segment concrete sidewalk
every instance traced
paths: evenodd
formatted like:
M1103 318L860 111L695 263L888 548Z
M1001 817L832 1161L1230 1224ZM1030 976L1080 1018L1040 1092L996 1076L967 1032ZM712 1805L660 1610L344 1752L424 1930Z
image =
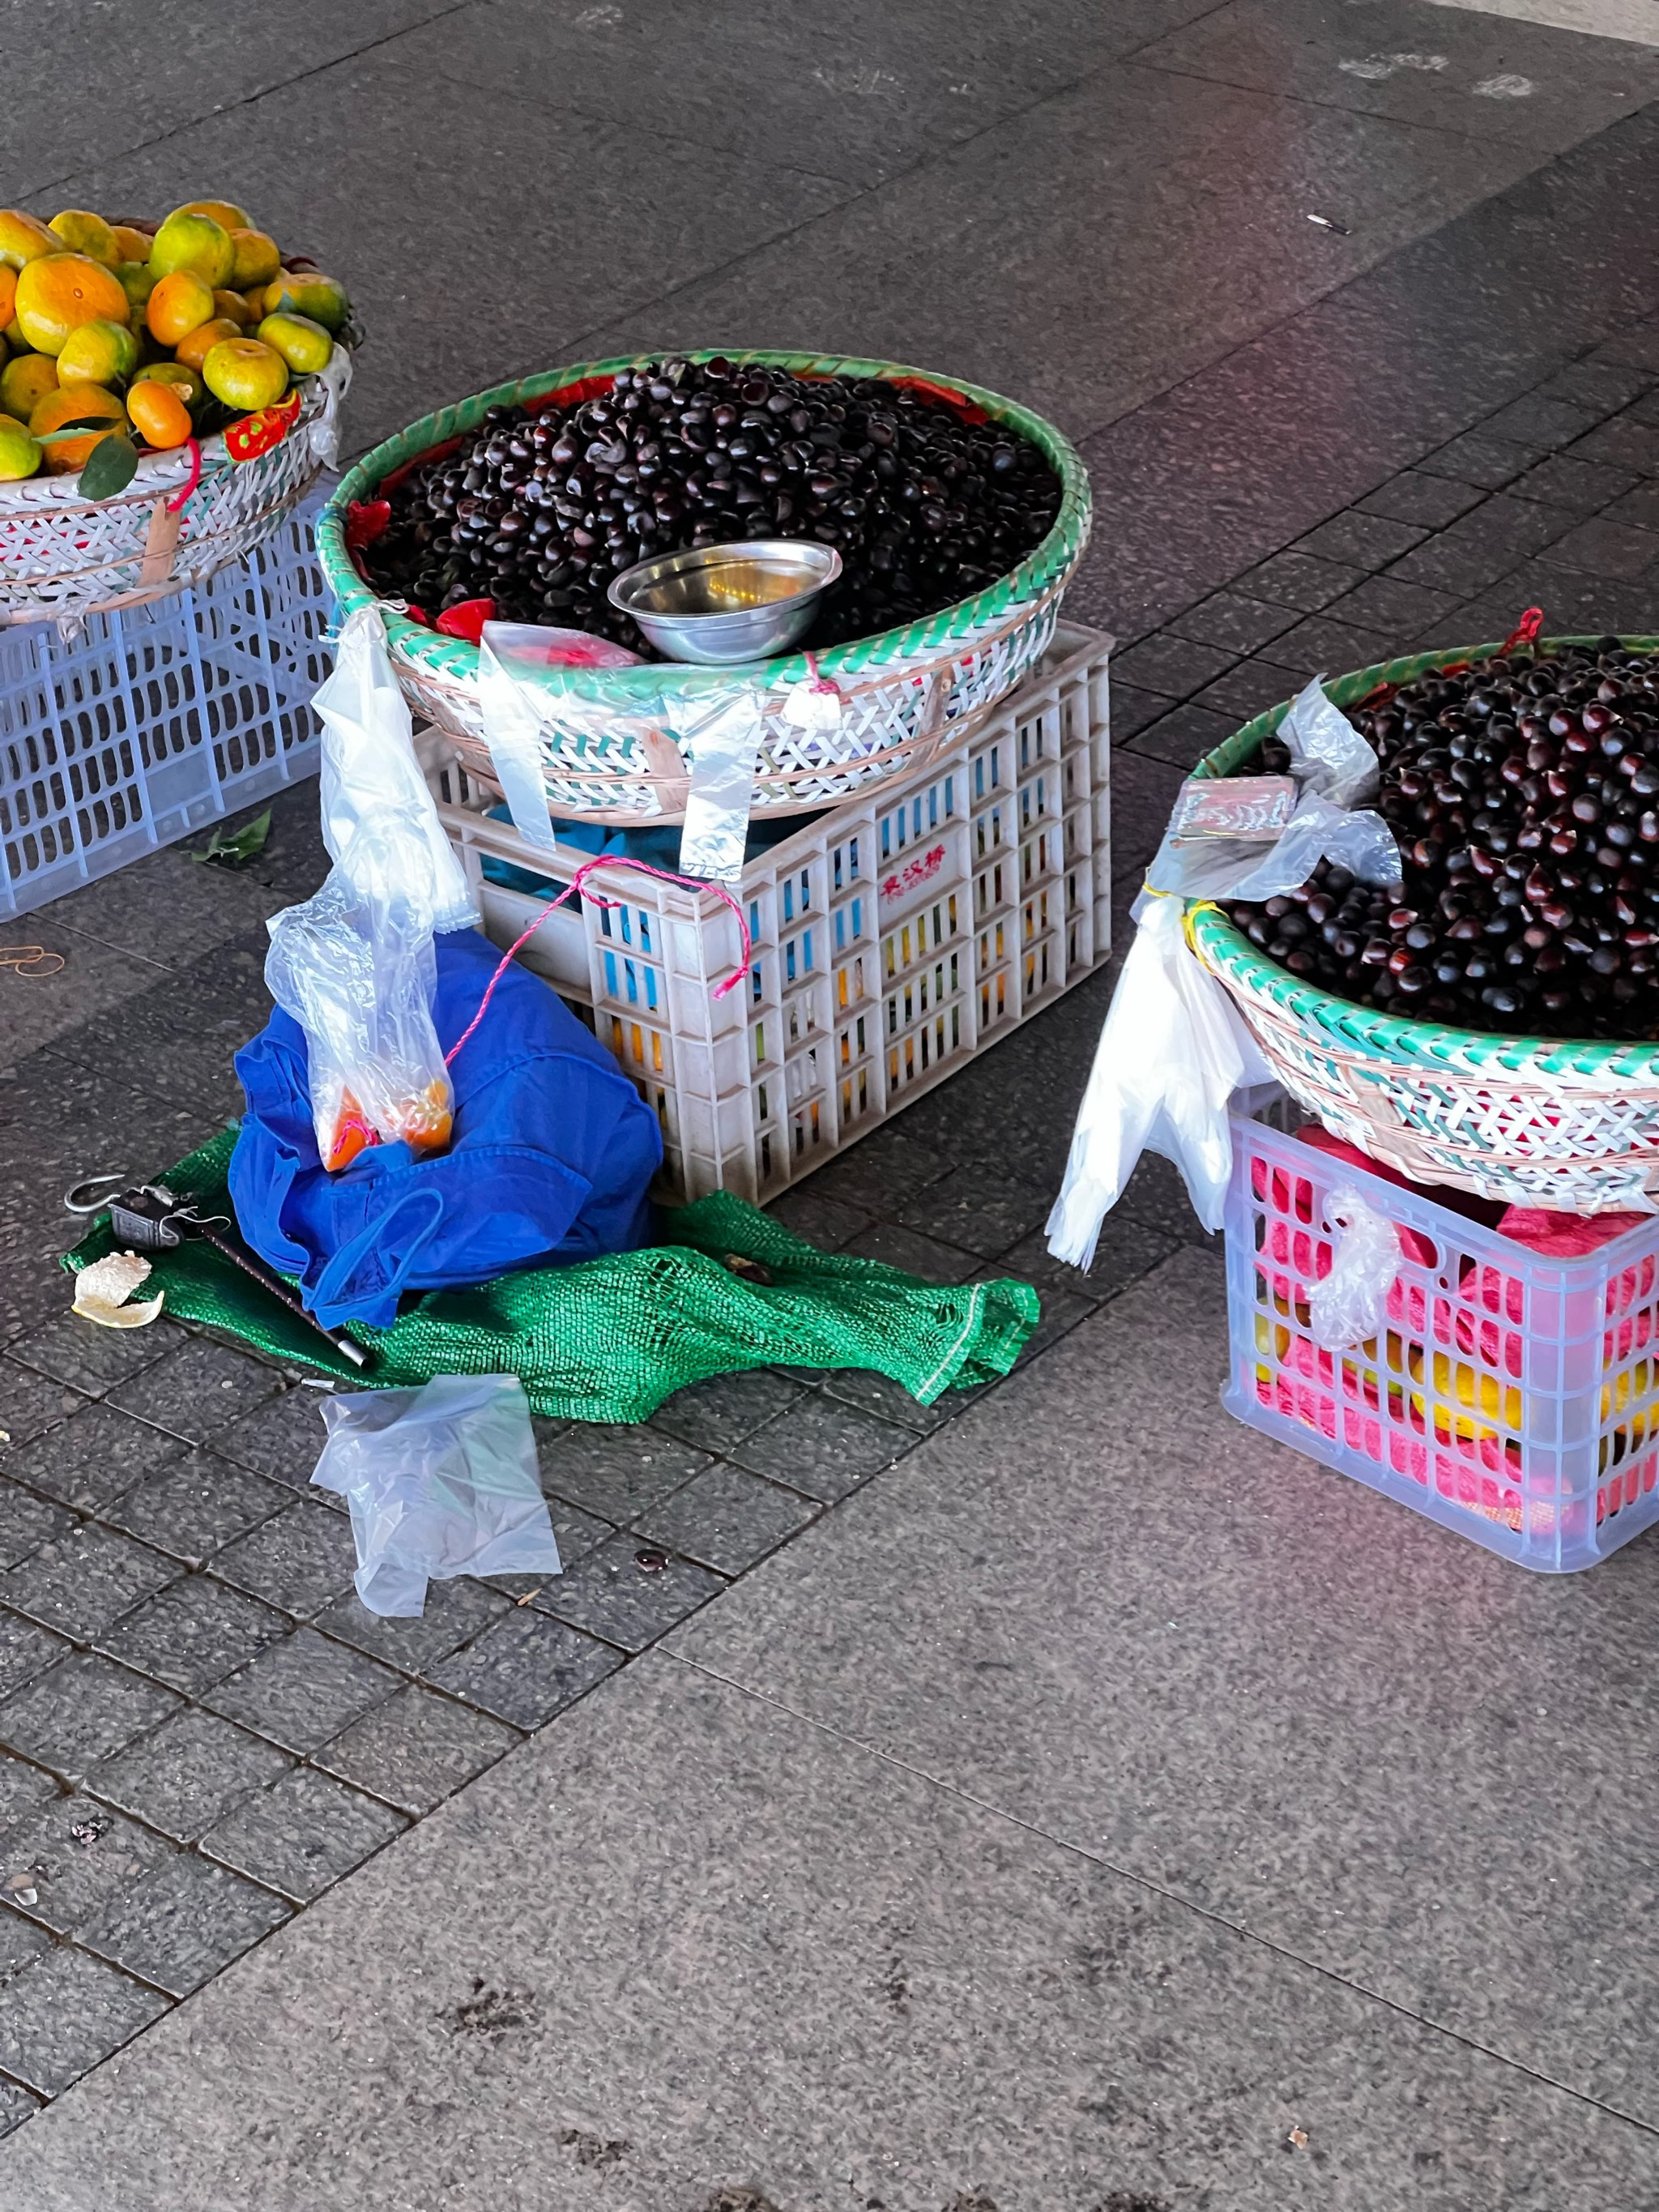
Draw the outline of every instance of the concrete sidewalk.
M569 1572L543 1591L449 1584L418 1624L374 1623L351 1598L349 1532L307 1488L321 1425L295 1376L169 1322L117 1340L67 1321L60 1191L112 1163L159 1171L238 1109L229 1053L264 1019L264 920L321 876L312 794L281 800L267 853L234 877L167 851L26 921L68 964L41 984L0 976L0 2127L5 2212L548 2205L679 2212L1166 2212L1306 2204L1349 2212L1621 2212L1659 2202L1659 2115L1642 2057L1650 1960L1652 1538L1568 1584L1537 1583L1237 1428L1220 1414L1219 1265L1160 1164L1138 1176L1085 1279L1048 1261L1041 1236L1110 984L1102 975L787 1196L778 1211L806 1235L945 1281L1015 1273L1041 1285L1045 1320L1019 1371L994 1390L923 1408L876 1376L766 1373L683 1394L640 1430L545 1427L541 1466ZM1425 0L1123 0L1123 5L803 11L497 0L221 11L168 39L120 0L94 42L76 10L36 9L14 58L0 202L141 209L227 191L351 280L370 329L350 424L360 447L438 403L514 374L636 346L750 342L890 355L996 385L1055 414L1093 472L1097 535L1068 609L1114 630L1114 864L1121 915L1192 761L1315 671L1503 634L1534 602L1558 628L1659 629L1659 52ZM88 101L124 121L79 167Z

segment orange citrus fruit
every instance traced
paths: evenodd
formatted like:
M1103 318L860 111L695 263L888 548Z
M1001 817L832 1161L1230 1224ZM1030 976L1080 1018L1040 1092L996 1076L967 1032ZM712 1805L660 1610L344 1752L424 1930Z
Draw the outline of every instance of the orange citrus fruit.
M281 266L280 250L270 234L246 227L232 227L229 232L235 257L232 283L240 289L246 290L268 283L276 276Z
M16 273L9 264L0 262L0 331L13 320Z
M230 283L234 263L234 252L227 228L209 215L180 210L167 217L158 230L150 247L149 265L160 276L186 269L202 278L210 289Z
M36 405L46 394L58 389L57 366L52 360L35 353L25 353L0 368L0 410L27 423Z
M168 360L145 366L139 370L133 380L134 384L154 381L166 385L176 390L187 405L193 405L201 397L205 388L198 372L179 362Z
M117 224L111 227L120 261L147 263L151 247L152 234L136 226Z
M33 475L42 464L43 450L23 422L9 415L0 413L0 481L16 481Z
M315 271L283 272L265 289L264 313L295 313L308 318L334 334L341 329L349 311L349 301L343 287L331 276Z
M256 337L280 355L293 372L299 374L315 374L326 365L334 349L334 340L320 325L299 314L283 313L268 315L258 324Z
M118 264L114 272L125 292L131 307L140 312L140 318L157 281L143 260L126 260Z
M247 213L234 204L204 198L184 204L173 213L204 215L216 222L228 232L247 228L252 221Z
M175 347L175 358L187 367L200 372L208 354L224 340L241 337L240 326L226 318L215 318L188 333Z
M281 398L289 383L289 366L273 349L257 340L237 337L222 341L209 352L201 366L207 389L225 404L251 412L272 404Z
M79 382L110 387L129 377L138 364L138 343L126 323L94 319L74 330L58 356L58 375L60 386Z
M87 256L112 269L122 258L112 227L100 216L87 210L71 210L60 212L48 225L68 251Z
M82 384L56 390L43 397L29 419L29 430L40 441L64 424L90 416L106 418L109 428L88 430L43 446L46 472L55 475L77 472L100 439L123 426L126 418L122 403L114 395L94 386Z
M127 415L149 446L161 451L183 445L193 433L190 411L178 387L153 380L134 383L127 396Z
M246 330L251 326L255 319L242 295L232 289L222 288L215 290L213 296L216 317L235 322L239 328Z
M92 319L126 322L131 312L125 292L112 270L85 255L59 252L35 257L26 264L19 275L15 303L16 319L30 344L40 352L57 356L74 329Z
M176 346L193 331L212 319L214 313L213 291L199 276L185 269L162 275L155 283L146 303L145 319L151 334L165 345Z
M0 260L16 270L40 255L61 252L63 243L46 224L32 216L18 210L0 210Z

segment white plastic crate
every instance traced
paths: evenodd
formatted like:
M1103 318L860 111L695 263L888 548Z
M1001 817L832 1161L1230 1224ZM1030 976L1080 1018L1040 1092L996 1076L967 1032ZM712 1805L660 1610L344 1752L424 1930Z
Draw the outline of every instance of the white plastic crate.
M1595 1564L1659 1519L1659 1220L1646 1222L1581 1259L1546 1259L1518 1242L1257 1121L1233 1115L1234 1170L1225 1218L1231 1353L1225 1407L1242 1420L1522 1566L1543 1572L1569 1572ZM1350 1183L1401 1233L1401 1261L1382 1332L1362 1346L1332 1352L1313 1339L1307 1291L1330 1267L1329 1204L1334 1188Z
M592 1012L595 1029L659 1114L665 1139L665 1188L686 1199L725 1188L754 1201L775 1195L909 1103L1092 971L1109 953L1109 638L1063 623L1036 673L925 768L878 786L809 823L745 867L741 892L753 944L746 990L710 994L742 957L737 919L723 901L617 866L593 884L620 906L571 903L551 915L520 957ZM447 830L461 854L490 937L505 946L520 934L546 901L486 879L486 855L562 887L588 854L531 848L508 823L483 818L497 794L479 790L439 731L427 730L417 741Z
M328 671L331 605L313 546L312 520L325 494L320 490L244 562L222 570L201 587L76 623L28 623L0 629L0 917L21 915L316 770L319 726L308 702Z

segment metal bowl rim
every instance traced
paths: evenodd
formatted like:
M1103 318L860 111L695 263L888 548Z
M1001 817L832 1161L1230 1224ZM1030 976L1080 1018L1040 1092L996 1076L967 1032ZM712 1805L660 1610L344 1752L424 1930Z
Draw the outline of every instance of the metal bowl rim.
M643 612L648 619L674 623L706 623L751 621L763 609L737 609L717 612L673 611L639 606L624 594L626 586L648 571L657 577L682 575L696 568L709 566L714 556L743 553L751 558L758 551L775 550L793 556L803 550L829 556L823 574L783 598L764 603L767 611L782 610L829 588L842 573L843 564L838 550L817 540L783 539L732 541L651 556L619 573L606 590L609 603L636 621Z

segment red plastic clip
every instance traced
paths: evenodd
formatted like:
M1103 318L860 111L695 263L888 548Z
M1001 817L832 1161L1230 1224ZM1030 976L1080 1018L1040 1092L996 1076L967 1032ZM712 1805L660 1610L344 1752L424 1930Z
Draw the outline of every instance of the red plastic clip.
M496 607L493 599L486 597L460 602L440 613L434 626L439 632L476 646L480 642L483 626L496 618Z
M350 503L348 510L343 535L346 546L349 551L358 551L378 540L390 526L392 508L389 501L383 498L369 501Z
M1532 606L1524 611L1516 628L1504 641L1499 650L1499 657L1507 656L1521 647L1535 653L1544 620L1544 611L1540 607Z

